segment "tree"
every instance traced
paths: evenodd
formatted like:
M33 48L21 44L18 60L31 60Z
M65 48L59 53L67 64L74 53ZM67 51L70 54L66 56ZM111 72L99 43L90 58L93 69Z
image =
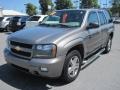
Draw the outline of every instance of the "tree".
M111 11L113 15L115 15L120 16L120 0L112 0L112 6Z
M81 2L81 7L84 8L99 8L98 1L99 0L80 0Z
M36 6L30 3L26 4L26 13L31 16L37 14L37 9L36 11L37 7Z
M53 4L51 0L39 0L40 6L42 8L40 8L42 12L42 14L46 14L49 10L48 6L49 7L50 5L52 9L53 8Z
M56 0L55 5L56 3L56 9L59 10L64 9L68 9L73 8L73 4L72 4L71 0Z

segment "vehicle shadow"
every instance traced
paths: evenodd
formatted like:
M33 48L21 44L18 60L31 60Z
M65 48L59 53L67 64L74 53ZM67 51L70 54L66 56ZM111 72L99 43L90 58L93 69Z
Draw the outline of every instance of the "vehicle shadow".
M9 35L10 34L13 32L5 31L0 31L0 33L4 33Z
M39 77L24 73L14 68L7 64L3 64L5 65L0 66L0 80L13 87L17 89L26 90L45 90L52 89L54 87L66 85L66 83L65 83L59 79L53 79L43 78Z

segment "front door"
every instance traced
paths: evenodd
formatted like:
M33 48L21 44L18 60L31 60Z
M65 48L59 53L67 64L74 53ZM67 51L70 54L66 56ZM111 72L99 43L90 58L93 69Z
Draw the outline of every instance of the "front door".
M87 54L91 54L90 53L95 51L96 50L100 47L101 39L102 39L101 35L101 31L100 27L96 27L98 28L93 28L87 29L89 36L87 42L86 41L87 47L87 52L88 50ZM92 11L92 12L89 13L87 21L88 24L93 23L95 23L99 25L98 13L97 15L97 13Z

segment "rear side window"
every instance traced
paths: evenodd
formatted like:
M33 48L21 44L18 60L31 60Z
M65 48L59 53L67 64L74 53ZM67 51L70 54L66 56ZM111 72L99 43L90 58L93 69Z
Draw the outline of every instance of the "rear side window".
M103 12L98 12L100 21L100 25L103 25L107 23L106 17L105 16Z
M105 10L104 12L107 20L107 23L110 23L111 17L109 12Z
M99 24L98 16L96 12L90 12L89 16L88 17L88 23L94 23Z
M33 16L29 18L28 21L37 21L42 17L38 16Z

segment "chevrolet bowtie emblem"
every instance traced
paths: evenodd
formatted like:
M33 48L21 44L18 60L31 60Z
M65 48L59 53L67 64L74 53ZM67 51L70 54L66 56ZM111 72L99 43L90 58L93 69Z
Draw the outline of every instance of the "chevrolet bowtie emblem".
M18 45L17 47L16 45L15 50L20 51L21 49Z

